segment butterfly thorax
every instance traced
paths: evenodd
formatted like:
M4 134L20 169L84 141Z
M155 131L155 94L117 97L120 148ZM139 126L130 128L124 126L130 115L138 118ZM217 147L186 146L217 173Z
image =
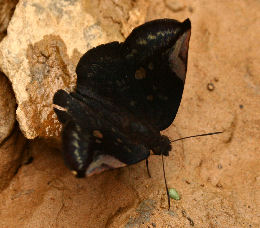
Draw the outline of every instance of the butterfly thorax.
M119 136L126 137L134 144L141 144L154 152L154 154L162 154L167 155L171 149L170 142L166 136L162 136L158 130L154 128L151 124L142 119L138 119L129 111L123 107L119 107L108 99L101 98L96 94L89 90L85 91L84 97L78 92L70 94L77 99L82 105L82 112L86 112L89 116L90 112L93 116L95 121L90 121L93 126L87 126L88 128L91 127L101 132L105 132Z

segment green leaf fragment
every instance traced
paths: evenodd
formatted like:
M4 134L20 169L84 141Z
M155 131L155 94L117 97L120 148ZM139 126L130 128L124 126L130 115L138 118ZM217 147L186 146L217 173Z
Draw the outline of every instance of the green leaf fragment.
M169 188L168 190L170 198L174 199L175 200L180 200L180 196L176 190L176 189L173 188Z

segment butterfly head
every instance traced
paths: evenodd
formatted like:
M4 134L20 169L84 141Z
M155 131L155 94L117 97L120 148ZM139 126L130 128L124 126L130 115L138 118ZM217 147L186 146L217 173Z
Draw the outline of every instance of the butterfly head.
M171 151L171 143L168 137L163 135L158 139L160 140L156 141L152 147L152 150L155 155L159 155L164 154L162 155L168 156L170 151Z

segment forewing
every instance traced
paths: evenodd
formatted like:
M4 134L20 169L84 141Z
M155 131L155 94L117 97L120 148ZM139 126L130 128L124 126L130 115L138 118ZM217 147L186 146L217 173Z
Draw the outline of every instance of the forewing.
M168 127L174 119L181 101L185 81L187 66L188 47L190 35L190 24L189 19L182 23L173 20L165 19L149 22L135 29L126 40L123 46L126 51L126 54L129 73L134 80L132 84L130 94L133 94L130 101L127 97L130 111L135 112L138 118L144 119L153 125L157 129L162 130ZM127 102L122 102L126 104Z
M78 64L76 69L77 77L77 82L76 91L83 95L87 95L92 92L107 98L105 99L116 100L119 94L123 95L123 92L130 84L126 76L124 68L124 60L121 55L121 44L117 42L112 42L110 43L104 44L90 50L83 55L80 60Z
M174 119L180 103L183 91L186 74L187 64L188 45L190 34L190 23L188 19L182 23L175 20L167 19L162 19L149 22L134 29L124 43L114 42L99 46L87 52L81 59L77 67L77 72L78 78L76 91L83 95L89 94L89 91L110 100L119 107L124 107L134 114L138 119L147 122L152 125L155 129L162 130L168 127Z

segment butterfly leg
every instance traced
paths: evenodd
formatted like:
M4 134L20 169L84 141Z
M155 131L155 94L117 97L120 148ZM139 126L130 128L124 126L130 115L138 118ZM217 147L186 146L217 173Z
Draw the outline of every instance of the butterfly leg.
M170 199L168 187L165 173L164 158L163 156L165 155L161 154L162 164L164 179L166 192L167 194L168 206L168 210L170 210L170 205L171 207L170 203Z
M147 172L150 179L151 177L151 175L149 169L149 162L147 157L146 160L146 164Z

